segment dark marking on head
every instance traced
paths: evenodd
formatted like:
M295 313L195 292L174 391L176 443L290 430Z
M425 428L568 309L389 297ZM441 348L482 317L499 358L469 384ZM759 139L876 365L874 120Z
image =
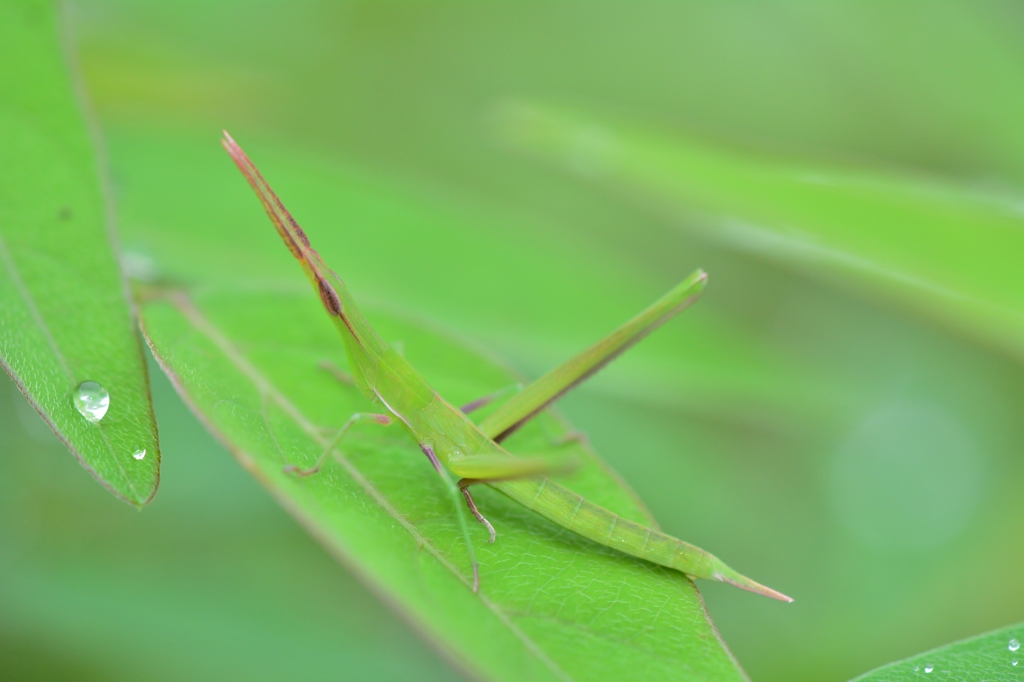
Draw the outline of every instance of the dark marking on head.
M304 246L308 248L310 247L310 243L307 237L301 227L297 223L291 215L289 214L287 218L292 228L294 229L295 233Z
M362 343L359 335L345 314L340 300L335 289L321 276L317 273L317 278L320 296L324 306L331 315L339 317L357 342Z
M340 316L342 313L342 308L340 300L334 288L322 277L318 277L319 293L323 304L328 313L334 316Z
M317 275L318 288L321 300L327 312L333 316L339 317L344 323L349 331L357 341L361 343L359 336L343 312L341 301L335 289L322 277Z

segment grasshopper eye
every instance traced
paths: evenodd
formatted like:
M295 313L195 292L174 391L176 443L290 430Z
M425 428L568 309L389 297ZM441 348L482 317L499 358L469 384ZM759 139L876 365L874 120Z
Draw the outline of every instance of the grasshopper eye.
M319 292L321 300L327 312L333 316L340 316L342 308L340 300L335 290L326 280L321 277L318 281Z
M309 240L305 233L292 216L288 213L287 219L294 231L294 233L297 237L307 248L311 248Z

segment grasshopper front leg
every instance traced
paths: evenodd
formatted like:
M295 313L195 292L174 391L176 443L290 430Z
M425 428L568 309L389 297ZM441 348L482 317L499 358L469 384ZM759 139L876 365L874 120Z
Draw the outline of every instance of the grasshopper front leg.
M312 467L308 468L302 468L293 464L285 464L284 471L302 477L310 476L318 472L329 455L336 447L349 428L358 421L370 421L385 426L392 424L392 419L389 415L374 413L354 413L338 431L321 453Z

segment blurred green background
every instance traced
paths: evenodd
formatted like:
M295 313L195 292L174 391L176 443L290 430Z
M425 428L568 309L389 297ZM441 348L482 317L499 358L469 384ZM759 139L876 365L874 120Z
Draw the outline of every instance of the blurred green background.
M205 265L219 253L195 253L175 238L175 224L206 225L234 248L223 280L261 271L294 283L290 259L269 260L221 224L224 201L248 201L216 140L224 127L248 148L310 233L336 231L345 278L359 297L414 311L498 351L533 377L611 329L699 265L712 275L703 301L562 402L560 407L644 499L666 530L736 560L735 567L797 597L789 608L719 585L699 584L723 636L753 680L840 680L915 652L1024 618L1022 517L1024 376L1014 336L947 322L827 264L811 270L710 237L713 219L517 149L499 133L499 115L510 102L546 102L599 118L615 117L741 156L922 181L998 204L1015 229L1024 229L1024 12L1018 3L512 3L141 1L74 2L69 13L83 76L107 145L124 245L137 267ZM136 515L85 476L6 379L0 397L0 678L454 679L456 672L298 528L191 416L156 370L155 398L164 458L162 487L151 507ZM899 237L901 227L879 214L857 227L877 240ZM1005 260L1000 242L980 243L967 225L963 238ZM1007 270L1001 286L1024 293L1024 276Z

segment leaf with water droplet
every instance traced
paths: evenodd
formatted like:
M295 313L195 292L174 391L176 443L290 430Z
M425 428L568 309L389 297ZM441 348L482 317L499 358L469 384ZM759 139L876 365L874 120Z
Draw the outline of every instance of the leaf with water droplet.
M76 408L85 418L92 422L97 423L105 416L109 408L110 399L108 391L96 382L88 381L80 383L73 395L73 401Z
M150 457L140 466L130 455L139 446L157 454L157 438L144 359L112 243L97 157L62 53L59 23L53 2L0 3L0 133L0 362L35 408L88 471L116 495L135 505L145 504L155 492L159 475L159 456Z
M944 646L908 659L887 665L856 678L851 682L896 682L920 679L923 672L941 680L945 679L971 681L1008 682L1021 679L1019 670L1014 670L1019 662L1010 654L1020 647L1019 641L1024 635L1024 622Z

